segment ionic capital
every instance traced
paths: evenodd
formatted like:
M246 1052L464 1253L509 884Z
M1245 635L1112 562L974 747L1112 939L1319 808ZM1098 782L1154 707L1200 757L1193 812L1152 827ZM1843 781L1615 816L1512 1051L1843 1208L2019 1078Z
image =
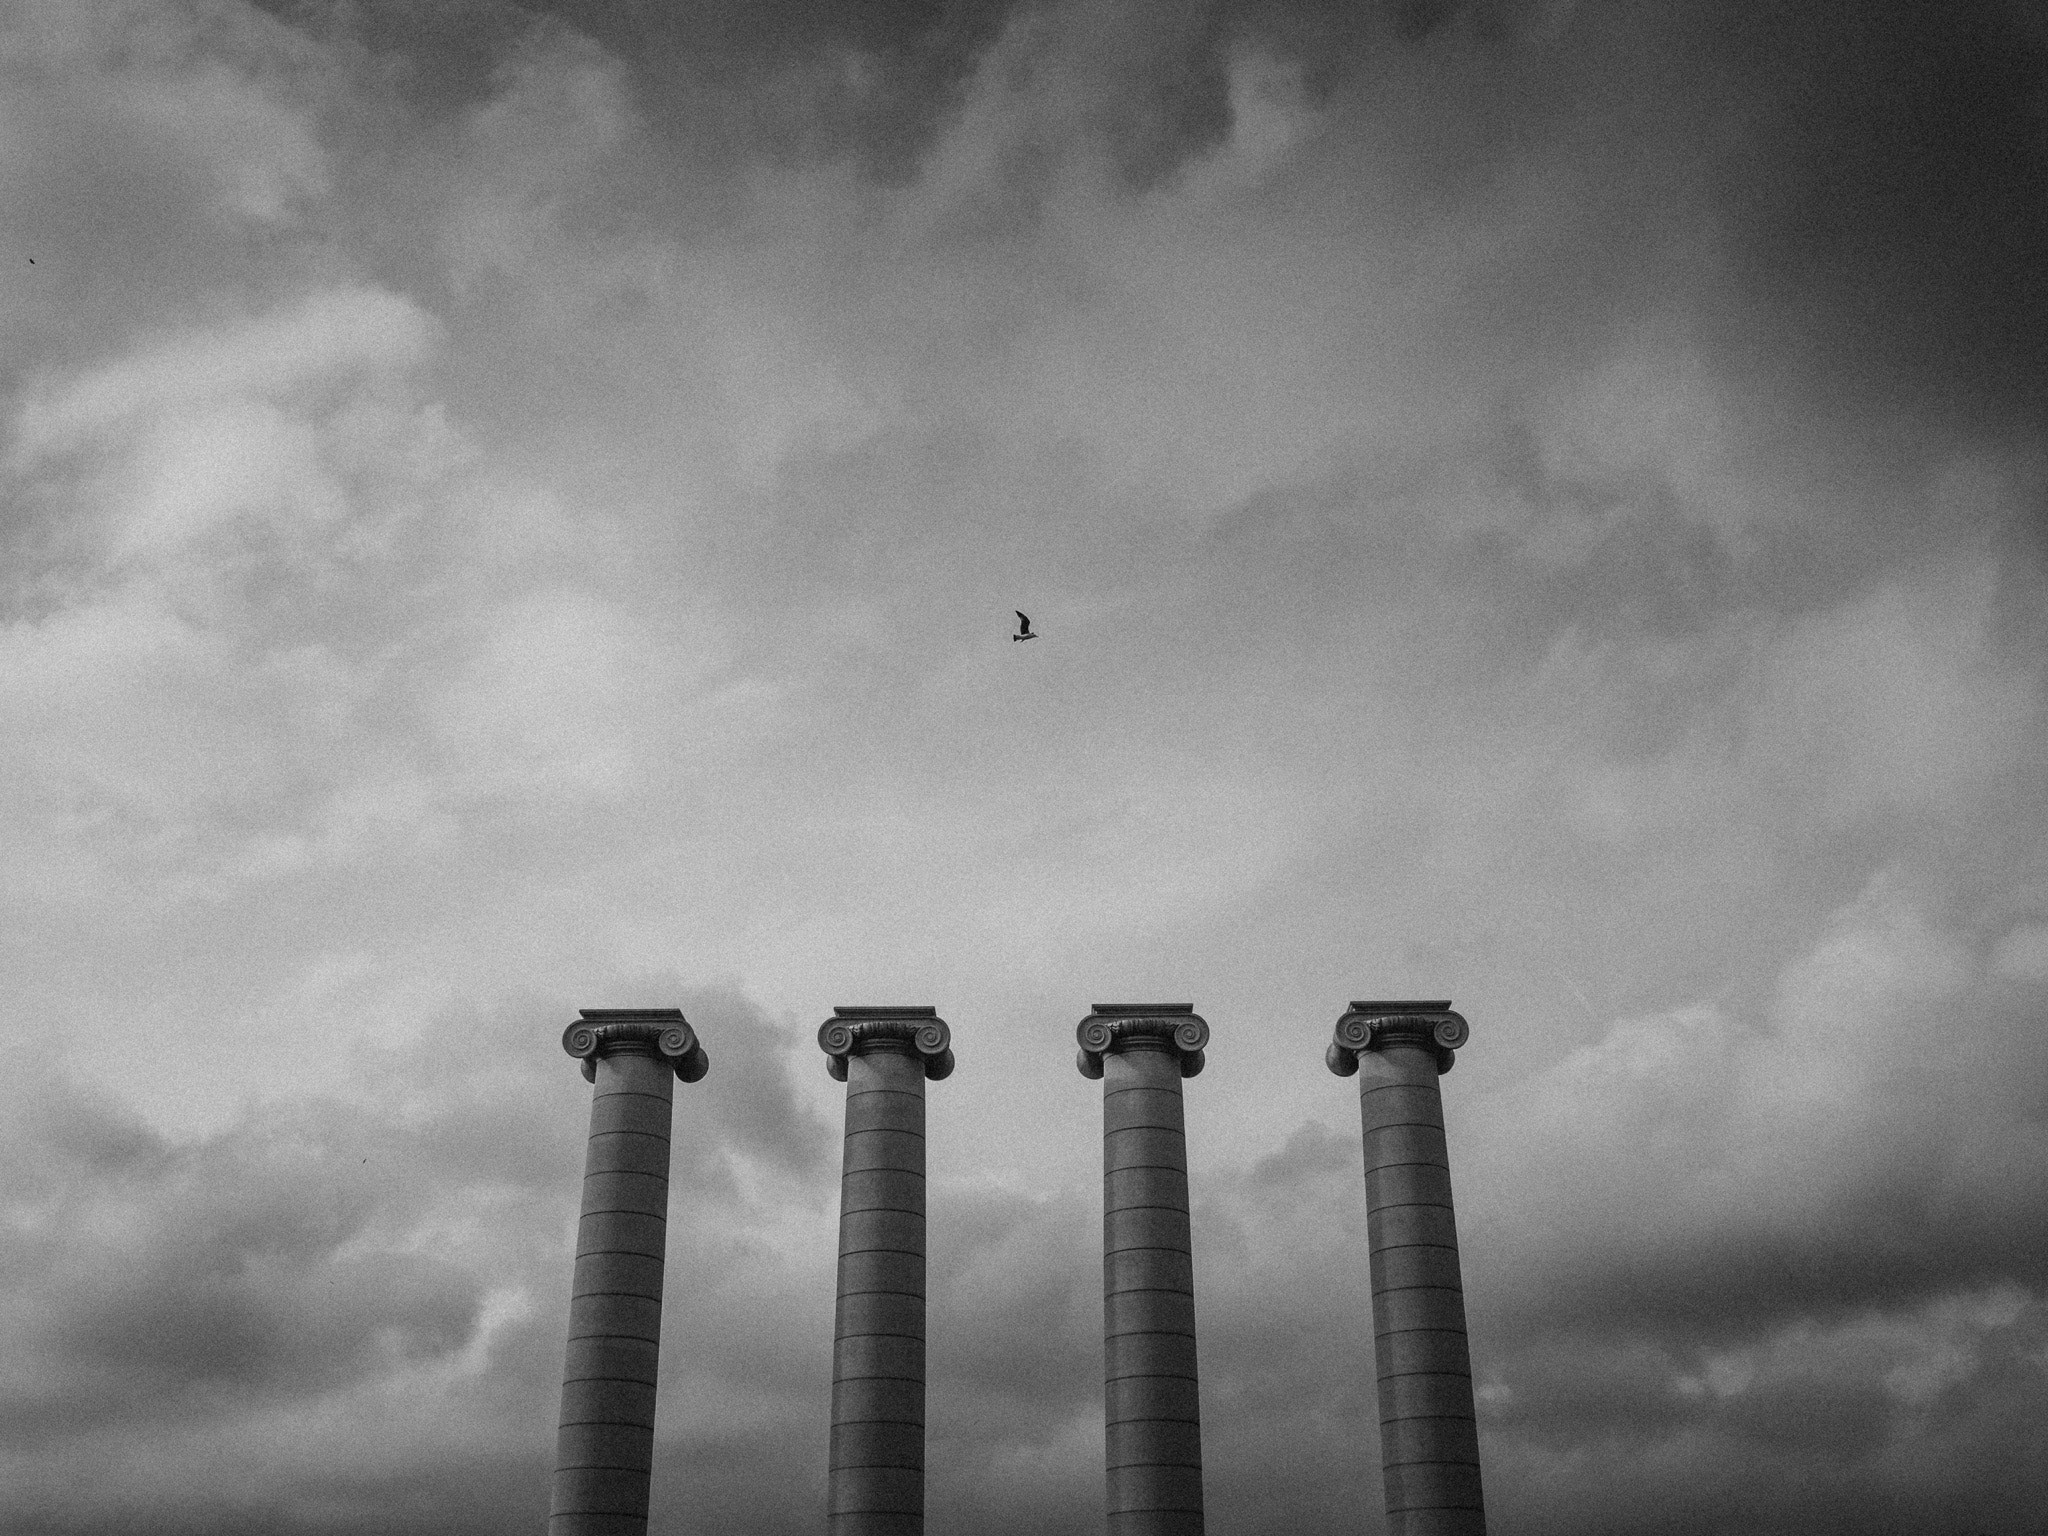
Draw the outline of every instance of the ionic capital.
M835 1007L833 1016L818 1031L818 1043L828 1058L828 1074L836 1080L846 1081L848 1057L875 1051L909 1052L921 1058L925 1077L933 1082L948 1077L955 1067L949 1026L937 1016L935 1007L859 1007Z
M1440 1075L1454 1066L1455 1052L1469 1038L1469 1026L1464 1017L1451 1009L1450 1000L1403 1000L1399 1001L1354 1001L1336 1023L1333 1040L1326 1051L1326 1064L1334 1074L1347 1077L1357 1074L1360 1053L1400 1046L1423 1049L1433 1053Z
M596 1060L612 1055L640 1055L660 1057L671 1063L678 1078L689 1084L701 1080L708 1071L708 1057L691 1026L678 1009L584 1009L563 1035L563 1047L570 1056L579 1058L585 1080L596 1082Z
M1164 1050L1177 1056L1182 1078L1197 1076L1205 1064L1205 1047L1209 1039L1209 1027L1190 1004L1097 1004L1077 1028L1077 1068L1086 1079L1101 1079L1104 1056L1130 1050Z

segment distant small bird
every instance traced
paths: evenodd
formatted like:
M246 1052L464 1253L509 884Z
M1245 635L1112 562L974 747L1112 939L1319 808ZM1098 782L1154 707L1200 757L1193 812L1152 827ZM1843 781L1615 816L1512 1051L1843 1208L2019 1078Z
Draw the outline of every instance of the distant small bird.
M1040 636L1032 631L1029 617L1021 611L1015 611L1020 622L1019 631L1011 637L1013 642L1040 638Z

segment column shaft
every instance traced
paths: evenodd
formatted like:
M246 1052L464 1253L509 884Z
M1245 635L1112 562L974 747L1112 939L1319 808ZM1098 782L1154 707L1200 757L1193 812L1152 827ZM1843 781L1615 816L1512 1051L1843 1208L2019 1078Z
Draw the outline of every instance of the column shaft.
M828 1527L833 1536L920 1536L923 1529L926 1232L925 1063L908 1043L873 1041L845 1059L847 1090L829 1470Z
M649 1047L644 1054L610 1054L594 1061L595 1081L578 1236L549 1536L643 1536L647 1525L665 1244L674 1066Z
M1104 1244L1107 1509L1109 1536L1199 1536L1203 1529L1202 1479L1188 1189L1180 1055L1161 1041L1130 1040L1101 1060L1104 1088Z
M1389 1536L1484 1536L1485 1524L1461 1275L1435 1050L1418 1039L1358 1053L1383 1468Z

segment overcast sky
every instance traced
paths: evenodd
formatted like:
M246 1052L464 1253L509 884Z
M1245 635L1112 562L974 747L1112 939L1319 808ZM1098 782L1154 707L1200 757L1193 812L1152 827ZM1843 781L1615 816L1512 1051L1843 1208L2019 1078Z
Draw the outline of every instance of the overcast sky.
M0 1125L0 1528L14 1536L485 1536L544 1520L588 1090L557 1041L578 1006L682 1006L708 1044L711 1076L678 1092L654 1530L784 1535L822 1522L840 1103L813 1034L834 1004L935 1003L954 1028L959 1071L931 1090L930 1530L968 1536L1100 1529L1099 1087L1075 1073L1072 1028L1095 1000L1191 1001L1215 1034L1188 1098L1209 1515L1218 1536L1381 1530L1357 1102L1321 1051L1351 997L1450 996L1473 1026L1446 1090L1490 1511L1499 1533L2031 1533L2048 1529L2048 580L2048 14L2030 0L1826 7L1762 3L657 4L655 0L0 0L0 997L12 1087Z

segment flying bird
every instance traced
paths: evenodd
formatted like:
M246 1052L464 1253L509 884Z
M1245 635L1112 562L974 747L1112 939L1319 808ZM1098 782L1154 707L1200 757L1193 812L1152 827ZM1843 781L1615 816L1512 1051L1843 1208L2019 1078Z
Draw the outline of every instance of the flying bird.
M1019 631L1011 637L1014 642L1035 639L1041 637L1032 631L1030 621L1027 615L1020 611L1015 611L1020 622Z

